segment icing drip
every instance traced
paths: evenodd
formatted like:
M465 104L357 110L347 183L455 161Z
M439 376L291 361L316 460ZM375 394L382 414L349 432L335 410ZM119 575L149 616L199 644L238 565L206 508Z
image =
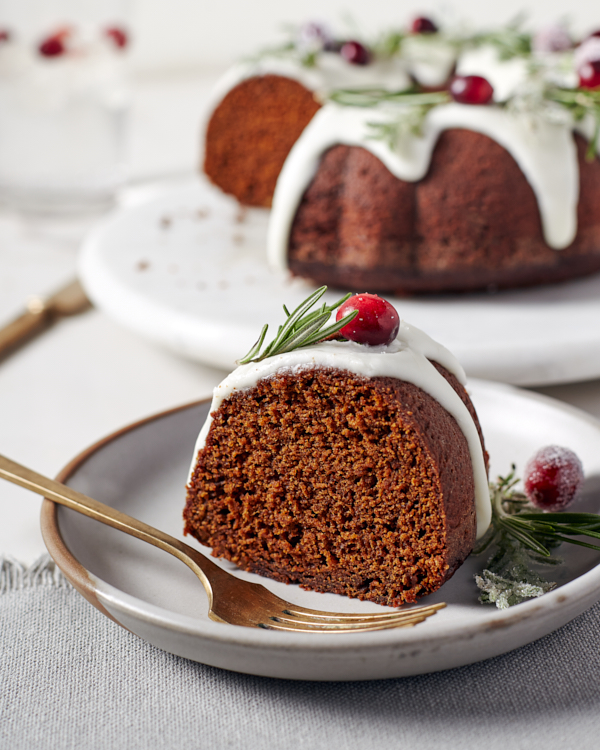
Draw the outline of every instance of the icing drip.
M209 415L199 435L195 448L190 474L194 470L197 454L204 446L212 421L212 413L235 392L252 388L260 380L286 371L293 372L306 368L327 367L342 369L368 378L388 376L414 384L435 398L456 420L468 443L474 475L478 538L484 534L492 520L487 476L480 439L469 411L452 387L430 362L436 361L457 377L461 383L465 383L464 372L453 355L419 329L402 322L396 339L389 346L369 347L350 342L325 342L238 367L215 389Z
M568 246L574 240L577 230L577 205L579 193L579 175L576 149L570 127L525 113L518 113L491 106L475 106L452 103L438 106L431 110L425 120L422 137L406 136L392 150L387 143L370 138L369 122L388 122L398 116L399 106L382 105L372 108L347 107L330 103L320 109L292 149L280 175L275 192L269 229L268 250L270 263L281 268L287 267L287 249L292 222L303 194L316 173L321 155L329 148L338 144L360 146L372 152L397 177L405 181L418 181L426 175L437 139L444 129L461 128L484 134L503 146L515 159L536 195L540 212L544 237L549 246L558 250Z

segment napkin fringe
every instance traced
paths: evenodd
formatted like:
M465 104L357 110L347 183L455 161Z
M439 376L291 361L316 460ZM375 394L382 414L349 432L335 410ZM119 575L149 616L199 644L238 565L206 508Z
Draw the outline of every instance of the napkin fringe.
M26 566L8 555L0 555L0 594L31 588L43 586L66 587L68 583L52 559L48 554L44 554L30 566Z

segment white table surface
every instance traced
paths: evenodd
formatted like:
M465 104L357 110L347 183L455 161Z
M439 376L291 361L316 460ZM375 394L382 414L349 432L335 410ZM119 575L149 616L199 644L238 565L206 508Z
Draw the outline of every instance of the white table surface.
M84 448L121 427L153 413L210 395L213 387L224 377L223 371L195 364L155 347L112 322L101 312L93 310L61 322L0 363L0 452L51 477ZM132 202L152 193L153 180L192 172L198 162L198 136L204 103L218 70L145 79L138 83L132 117L130 163L135 186L125 191L123 200ZM29 295L50 293L74 276L78 248L90 222L42 222L0 212L0 327L20 313ZM45 551L39 528L40 498L5 482L0 482L0 554L7 554L28 565ZM576 406L600 418L600 381L543 388L539 391Z
M121 427L153 413L211 395L213 388L226 373L182 360L128 333L95 309L64 320L0 363L0 453L52 477L82 449ZM137 82L131 116L129 162L132 186L124 191L122 202L140 201L153 192L156 183L193 173L199 161L200 124L207 97L220 69L149 77ZM21 313L29 296L50 294L74 277L79 245L94 220L44 221L12 215L0 207L0 327ZM39 528L40 497L2 481L0 485L0 552L29 565L45 551Z

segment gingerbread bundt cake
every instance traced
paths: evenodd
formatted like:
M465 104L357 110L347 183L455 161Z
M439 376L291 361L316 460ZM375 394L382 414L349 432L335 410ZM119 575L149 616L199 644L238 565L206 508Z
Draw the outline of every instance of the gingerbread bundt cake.
M453 575L490 523L490 508L483 441L476 414L464 387L464 373L452 355L419 330L404 323L390 345L370 346L349 341L326 341L242 365L216 387L210 415L201 432L195 449L184 514L186 532L241 568L278 580L323 592L332 592L396 607L435 591Z
M355 289L364 285L376 291L401 294L480 290L524 286L560 281L600 270L600 213L596 209L600 196L600 160L586 158L588 142L568 124L557 124L495 106L476 106L451 102L436 107L428 114L421 137L409 136L404 151L370 138L368 122L394 116L387 110L372 111L329 104L318 113L294 147L279 178L269 228L269 250L271 263L320 284Z
M270 206L276 184L268 243L271 264L317 283L401 294L488 290L552 283L600 271L600 214L594 209L600 197L600 163L596 157L600 103L600 40L594 35L576 46L562 29L543 29L535 36L513 26L471 35L439 30L429 19L420 18L410 31L392 34L350 63L340 53L341 46L321 34L319 50L303 58L297 45L289 55L267 55L230 73L220 88L207 132L205 170L214 183L249 205Z

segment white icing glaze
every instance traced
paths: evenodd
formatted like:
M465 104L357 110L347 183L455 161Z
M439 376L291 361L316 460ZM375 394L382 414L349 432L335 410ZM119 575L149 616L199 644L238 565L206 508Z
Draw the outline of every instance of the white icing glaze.
M339 53L323 52L317 57L317 64L313 67L306 67L290 58L269 56L236 65L226 72L216 84L211 94L208 111L212 111L230 90L243 81L252 77L270 74L283 76L295 80L314 93L318 99L324 97L333 90L343 88L354 88L377 87L392 91L407 89L411 84L405 63L398 58L376 60L366 66L352 65L345 61Z
M456 47L437 35L433 36L416 34L412 36L407 36L402 42L401 51L402 57L406 60L409 71L420 84L427 87L438 87L444 85L452 72L456 59Z
M212 413L235 392L246 390L255 386L259 380L287 371L292 372L307 368L324 367L338 368L369 378L386 376L413 383L435 398L456 420L466 439L470 450L475 486L478 538L484 534L492 520L487 477L481 444L473 419L457 393L430 362L436 361L457 377L461 383L465 384L465 373L455 358L447 349L416 328L402 321L397 339L388 346L370 347L350 342L326 342L238 367L215 389L209 415L199 435L195 448L190 474L194 469L197 455L204 446L212 421Z
M569 126L525 113L519 113L492 106L474 106L451 103L434 107L426 117L422 137L407 136L392 149L384 142L370 138L369 122L388 122L398 116L399 106L383 105L373 108L346 107L331 102L320 109L291 150L279 177L274 196L268 236L268 252L270 263L279 268L287 267L287 250L291 225L302 196L316 173L321 156L327 149L337 144L361 146L379 158L392 174L405 181L417 181L426 175L437 139L444 129L461 128L482 133L503 146L513 157L529 182L537 198L545 240L549 246L557 250L568 246L575 237L577 229L577 205L579 193L579 178L576 148Z
M480 47L464 52L459 59L456 66L456 73L461 76L476 75L486 78L494 89L494 102L505 102L519 90L528 80L530 62L522 57L514 57L508 60L501 60L495 47L485 45Z

